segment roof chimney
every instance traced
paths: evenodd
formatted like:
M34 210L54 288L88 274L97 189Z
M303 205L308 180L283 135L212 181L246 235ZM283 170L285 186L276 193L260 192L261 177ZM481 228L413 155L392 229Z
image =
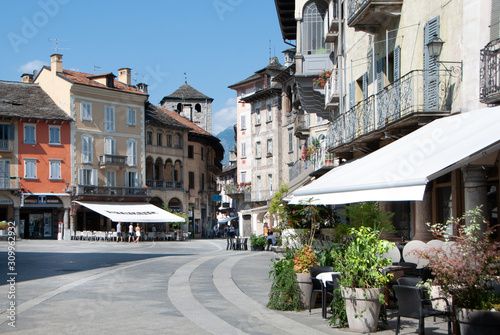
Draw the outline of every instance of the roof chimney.
M137 86L138 89L142 92L147 94L148 92L148 85L144 83L138 83Z
M31 83L29 84L33 83L33 74L29 74L25 73L23 75L22 73L21 79L22 77L22 82L25 83Z
M62 56L61 54L53 54L49 57L51 57L51 71L55 70L54 74L55 73L59 73L63 71Z
M119 81L129 86L131 85L131 69L129 68L120 68L122 69L118 69L118 81Z

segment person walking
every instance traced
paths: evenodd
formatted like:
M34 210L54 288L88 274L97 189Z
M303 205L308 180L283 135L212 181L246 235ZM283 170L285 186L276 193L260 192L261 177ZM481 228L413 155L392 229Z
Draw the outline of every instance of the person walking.
M116 226L116 230L117 234L116 242L118 243L121 238L121 242L123 242L122 229L121 222L118 222Z
M137 224L135 228L135 233L136 237L135 239L135 243L138 243L140 239L141 235L141 230L138 223Z
M134 228L132 223L130 223L128 229L128 242L131 243L131 240L134 241Z

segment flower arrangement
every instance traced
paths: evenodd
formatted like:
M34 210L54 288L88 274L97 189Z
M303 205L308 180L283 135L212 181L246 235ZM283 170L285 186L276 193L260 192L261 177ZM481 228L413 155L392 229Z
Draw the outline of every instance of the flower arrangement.
M8 229L9 225L8 222L4 221L1 221L0 224L0 230L4 230Z
M427 224L434 236L444 238L445 242L453 242L452 244L445 243L443 247L434 247L414 252L429 261L428 265L435 276L431 283L438 286L443 294L452 295L455 306L468 309L483 310L500 309L500 298L494 296L491 284L499 281L500 271L500 242L490 242L490 237L493 232L493 228L489 228L482 232L480 226L487 224L482 214L481 209L478 207L473 210L467 211L461 218L451 218L444 224ZM455 229L457 235L451 236L447 234L447 229L451 224Z
M332 73L332 70L325 70L327 69L323 70L318 74L318 78L314 78L313 82L316 86L320 86L323 87L326 83L327 81L330 77Z

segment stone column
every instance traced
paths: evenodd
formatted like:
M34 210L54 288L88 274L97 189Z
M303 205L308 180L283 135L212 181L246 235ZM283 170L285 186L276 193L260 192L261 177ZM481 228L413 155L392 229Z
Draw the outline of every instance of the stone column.
M21 236L20 225L20 207L13 207L14 209L14 215L15 229L16 237L20 237ZM23 233L24 235L24 232Z
M70 213L71 207L66 207L64 208L63 221L64 226L63 235L63 239L66 240L71 240L70 218Z
M488 210L487 205L487 179L486 170L481 166L472 165L468 165L464 167L463 166L462 170L464 182L464 195L465 211L472 210L478 206L482 205L482 210L484 214ZM481 230L484 231L487 229L486 224L481 224ZM466 224L470 224L467 221Z
M432 222L432 189L429 185L425 190L423 200L415 202L415 209L414 234L413 239L422 241L426 242L433 239L433 235L429 232L428 228L430 228L425 224L428 222Z

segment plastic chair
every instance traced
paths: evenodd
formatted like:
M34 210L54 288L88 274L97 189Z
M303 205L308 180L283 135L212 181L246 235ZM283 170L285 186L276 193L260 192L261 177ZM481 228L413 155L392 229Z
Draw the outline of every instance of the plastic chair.
M446 298L441 297L430 299L425 299L423 289L417 287L401 285L394 285L393 287L398 303L397 326L396 335L398 335L400 330L400 318L403 317L418 319L419 321L419 334L424 335L425 333L425 328L424 321L425 317L434 316L440 316L448 319L448 334L452 335L451 328L451 314L449 310L449 304ZM447 306L446 311L436 310L429 305L429 302L435 300L444 300Z
M309 268L310 275L312 283L312 290L310 295L309 312L310 314L311 312L311 308L313 300L312 299L314 294L320 293L322 296L323 288L323 284L321 280L317 279L316 278L317 275L324 272L333 272L333 267L329 266L315 266Z

